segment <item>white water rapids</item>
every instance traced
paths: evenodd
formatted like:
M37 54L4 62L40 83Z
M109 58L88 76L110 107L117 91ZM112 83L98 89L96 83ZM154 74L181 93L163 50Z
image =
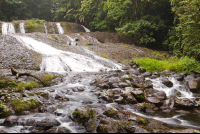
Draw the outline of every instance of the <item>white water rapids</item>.
M20 23L19 27L20 33L25 33L25 27L23 22L21 23Z
M12 23L3 23L2 28L2 34L4 35L11 34L15 34L15 29Z
M41 65L41 70L44 71L51 72L55 72L62 73L71 71L76 72L97 72L101 70L107 70L116 69L120 69L120 66L116 64L109 60L106 62L113 64L113 68L111 68L107 67L96 60L89 57L74 53L70 52L68 52L56 49L46 44L33 39L29 37L24 36L12 35L25 46L30 49L35 51L43 55L43 59ZM95 56L96 57L100 57L98 56L93 53ZM105 59L103 60L107 60L108 59Z

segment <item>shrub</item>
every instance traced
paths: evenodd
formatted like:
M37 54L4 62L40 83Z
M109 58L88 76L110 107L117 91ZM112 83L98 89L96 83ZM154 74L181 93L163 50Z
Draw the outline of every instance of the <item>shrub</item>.
M30 100L24 101L20 99L16 99L12 101L11 104L11 105L15 112L19 113L23 111L32 109L37 108L40 104L40 102L36 100L32 99Z
M103 55L103 57L108 59L110 58L106 55Z
M45 86L49 86L51 84L51 80L55 79L57 76L54 76L50 74L44 74L42 79L44 87Z
M25 26L26 24L26 28L29 33L34 32L35 32L35 26L33 21L26 21Z
M186 55L185 57L181 57L180 59L176 57L172 57L167 60L159 60L147 57L139 59L135 59L135 61L137 61L141 67L145 67L147 71L161 71L168 70L178 72L190 72L194 70L200 70L200 63L193 58L188 58Z
M19 83L15 89L15 92L18 92L24 90L31 90L31 89L40 87L39 83L38 83L35 81L29 81L28 83L24 83L24 82Z

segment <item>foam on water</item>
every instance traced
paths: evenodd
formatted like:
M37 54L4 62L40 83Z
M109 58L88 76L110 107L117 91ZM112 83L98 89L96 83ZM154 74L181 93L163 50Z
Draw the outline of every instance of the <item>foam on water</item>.
M2 34L4 35L11 34L15 34L15 29L12 23L3 23L2 28Z
M19 24L19 27L20 33L25 33L25 29L24 24L23 22Z
M44 43L38 41L29 37L24 36L12 35L25 46L32 50L33 50L43 55L43 58L40 69L43 71L52 72L58 72L62 73L71 71L78 72L97 72L101 70L106 70L117 69L119 66L117 64L113 63L113 68L106 67L104 64L102 64L98 61L89 57L74 53L70 52L68 52L56 49ZM93 55L97 58L101 60L106 60L102 58L97 56L93 53Z
M60 23L56 23L56 25L58 29L59 34L64 34L64 29L62 28Z

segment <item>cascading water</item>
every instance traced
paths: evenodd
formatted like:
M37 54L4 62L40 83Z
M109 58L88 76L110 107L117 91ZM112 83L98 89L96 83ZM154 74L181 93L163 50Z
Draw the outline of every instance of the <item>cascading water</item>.
M76 39L74 39L68 35L65 35L70 39L71 43L70 45L75 46L77 45L76 41L74 40Z
M15 34L15 29L12 23L3 23L2 28L2 34L4 35L11 34Z
M64 29L62 28L60 23L56 23L56 25L58 29L59 34L64 34Z
M81 25L84 29L86 33L91 32L89 29L82 25Z
M154 89L158 90L159 91L164 91L168 97L172 96L178 93L180 93L181 96L177 98L186 98L190 99L194 98L192 92L189 91L185 85L180 84L180 82L179 82L173 77L169 77L168 79L173 83L173 87L168 87L161 83L163 82L159 79L161 78L152 79L148 78L146 79L152 81L153 85L154 85Z
M42 71L53 72L57 72L59 73L72 71L75 72L86 72L84 71L91 72L97 72L101 70L107 70L114 69L118 69L119 66L115 66L117 65L115 63L111 64L113 65L112 68L110 68L93 59L92 58L70 52L66 52L61 50L56 49L44 43L40 42L28 37L13 35L13 37L14 37L22 43L22 44L30 49L35 51L43 55L43 60L41 65L41 69ZM111 63L111 61L108 62Z
M25 27L23 22L19 24L19 29L20 33L25 33Z
M55 33L55 32L53 24L51 22L51 25L52 29L54 35Z
M48 34L47 28L44 22L45 33Z

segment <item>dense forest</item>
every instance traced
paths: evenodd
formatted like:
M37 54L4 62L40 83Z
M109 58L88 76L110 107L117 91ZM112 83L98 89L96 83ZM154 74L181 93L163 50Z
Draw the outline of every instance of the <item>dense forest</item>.
M139 45L147 47L173 51L178 56L186 56L193 57L200 61L200 13L199 9L200 5L200 0L0 0L0 21L26 20L35 18L48 21L63 21L74 22L82 24L94 31L102 31L123 33L132 38Z

